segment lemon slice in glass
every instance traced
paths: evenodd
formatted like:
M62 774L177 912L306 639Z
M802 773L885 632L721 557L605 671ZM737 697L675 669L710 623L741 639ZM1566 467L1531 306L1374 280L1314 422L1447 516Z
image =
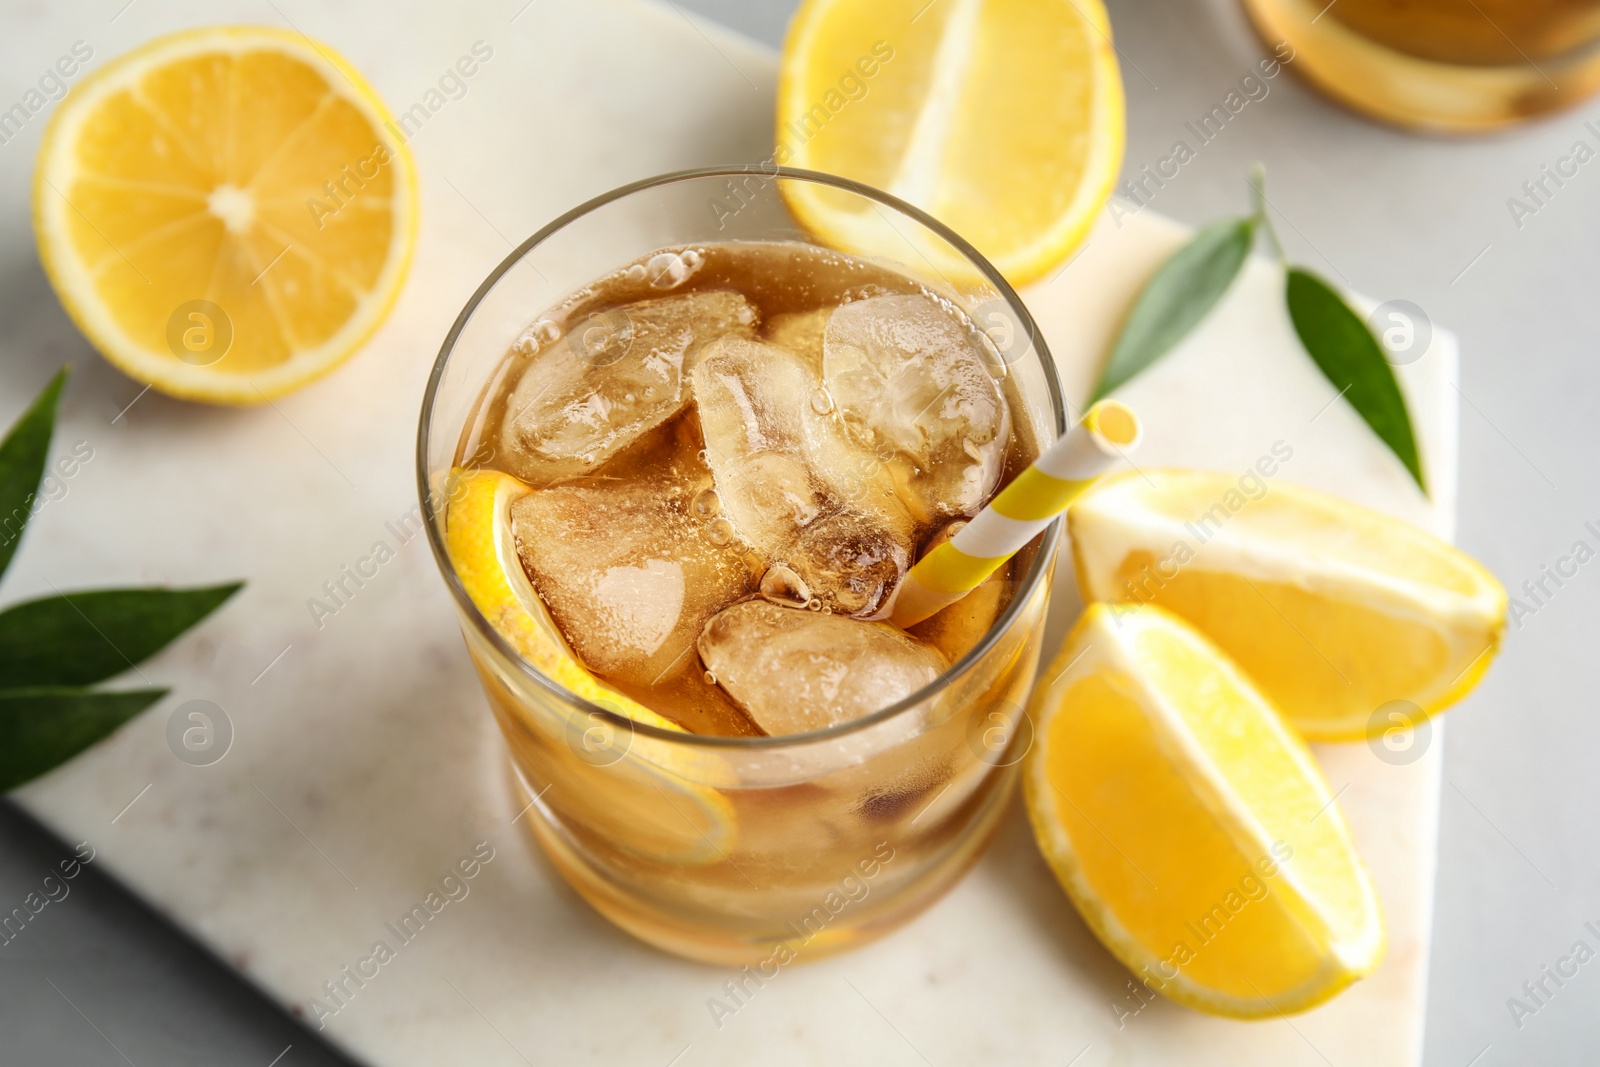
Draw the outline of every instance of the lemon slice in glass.
M541 753L570 775L576 790L597 795L582 807L587 817L603 820L607 837L630 851L664 861L710 863L724 857L735 833L732 804L715 786L734 784L730 768L717 755L585 720L580 711L554 700L508 691L501 703L515 705L513 713L530 721L526 727L540 742ZM573 695L637 723L682 735L681 726L600 682L574 655L521 567L510 519L511 503L532 490L504 472L458 468L452 471L443 490L448 502L445 541L448 556L467 593L482 615L530 665Z

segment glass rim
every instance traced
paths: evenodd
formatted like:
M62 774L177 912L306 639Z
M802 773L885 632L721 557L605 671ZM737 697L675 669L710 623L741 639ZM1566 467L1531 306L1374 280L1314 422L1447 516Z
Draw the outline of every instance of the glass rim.
M1039 550L1008 605L973 648L926 685L898 701L859 718L802 733L758 736L725 736L668 730L635 720L582 697L535 669L487 619L466 591L442 541L429 470L430 425L438 391L458 339L477 308L498 282L532 251L576 220L638 192L688 181L759 173L773 179L787 179L834 187L889 207L929 229L966 258L1006 301L1029 337L1043 370L1057 437L1066 432L1067 407L1049 348L1021 297L999 271L967 241L922 209L876 187L825 172L761 164L710 166L672 171L627 183L590 199L559 215L514 248L479 285L449 328L426 384L420 412L416 454L418 491L428 539L435 560L458 607L495 652L516 665L525 677L570 707L621 730L671 744L728 750L768 750L841 738L887 722L935 697L975 666L1013 626L1050 564L1061 536L1062 518L1056 517L1043 532Z

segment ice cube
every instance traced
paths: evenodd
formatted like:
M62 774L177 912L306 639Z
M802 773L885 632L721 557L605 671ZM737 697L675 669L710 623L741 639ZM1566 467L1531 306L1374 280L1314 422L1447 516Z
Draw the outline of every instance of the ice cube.
M518 552L527 573L578 656L596 673L641 687L656 684L694 667L693 644L708 618L752 589L756 577L745 559L746 546L715 537L716 518L694 504L713 485L710 473L698 456L699 442L690 425L681 422L659 429L636 448L644 458L623 477L606 477L604 471L573 483L534 491L512 504L511 514ZM617 459L619 464L635 455L630 451Z
M951 662L958 660L978 644L991 628L1008 602L1012 591L1010 578L1003 569L964 597L910 628L909 632L937 648Z
M789 312L773 315L764 325L763 334L766 340L802 357L810 368L820 376L822 371L825 327L834 307L824 307L802 312Z
M727 291L708 291L641 301L596 312L570 323L558 339L538 347L527 359L500 419L497 465L539 488L588 472L682 410L690 400L686 376L700 347L726 334L752 336L757 317L754 307L741 295Z
M824 337L823 379L851 436L861 445L892 457L889 464L904 503L920 523L976 513L1000 477L1010 434L1010 411L986 362L979 341L954 317L924 295L897 294L844 303L829 317Z
M693 372L693 389L710 464L725 514L740 533L770 565L787 567L824 605L850 615L869 615L879 610L909 564L915 541L915 524L897 497L884 463L849 439L830 412L819 411L810 399L821 383L800 357L770 344L725 337L704 350Z
M899 701L935 680L948 665L938 651L886 623L864 621L752 600L735 604L711 618L698 639L699 658L731 697L768 735L789 734L817 729L855 719Z
M806 582L815 599L832 611L863 618L877 615L911 563L910 533L895 530L878 514L853 507L844 507L830 513L802 529L779 562L786 563Z

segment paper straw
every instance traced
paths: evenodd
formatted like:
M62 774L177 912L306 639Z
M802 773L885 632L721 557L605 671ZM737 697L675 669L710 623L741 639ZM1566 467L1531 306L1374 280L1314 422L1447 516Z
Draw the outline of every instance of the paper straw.
M910 569L896 592L890 620L901 629L914 625L967 595L1029 542L1111 467L1116 459L1137 447L1142 432L1139 420L1130 408L1115 400L1102 400L1088 409L1082 420L996 495L984 509L949 540L937 546Z

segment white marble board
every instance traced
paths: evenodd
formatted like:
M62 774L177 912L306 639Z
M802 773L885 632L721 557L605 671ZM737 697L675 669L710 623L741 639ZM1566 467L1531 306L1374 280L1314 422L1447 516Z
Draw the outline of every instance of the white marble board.
M510 245L573 204L632 178L685 166L764 158L770 150L774 55L673 7L625 1L417 5L382 15L356 4L144 2L110 23L42 4L14 14L0 56L16 68L92 35L98 63L167 28L213 21L290 22L336 47L367 73L396 112L410 107L478 40L494 49L461 98L447 100L412 140L422 174L423 221L416 263L396 312L365 350L335 375L274 405L243 411L202 408L144 394L101 363L65 321L32 261L26 203L29 150L19 142L0 157L9 329L0 340L0 421L9 422L64 359L78 366L53 448L89 442L95 456L37 517L5 585L5 602L58 589L136 582L194 584L246 577L248 588L201 628L142 669L174 695L101 745L13 796L68 842L91 841L96 861L274 998L300 1012L475 847L494 850L462 900L450 904L331 1019L322 1032L357 1058L382 1067L452 1063L911 1063L1415 1065L1420 1059L1440 766L1439 735L1419 762L1392 767L1360 745L1318 749L1383 896L1392 945L1380 971L1326 1007L1288 1022L1230 1023L1159 1002L1117 1024L1127 976L1087 933L1040 859L1017 809L984 860L947 898L903 930L854 954L786 970L718 1028L706 1006L730 975L658 954L612 929L570 892L511 822L522 807L425 543L393 532L415 501L411 444L425 374L453 315ZM1140 462L1243 470L1281 438L1296 450L1279 475L1339 493L1452 534L1456 455L1455 344L1447 334L1403 374L1435 492L1429 505L1299 351L1283 312L1275 267L1255 261L1218 311L1161 367L1125 390L1150 427ZM1147 212L1101 224L1077 260L1025 294L1052 347L1070 398L1081 399L1130 292L1184 232ZM178 762L164 737L172 709L196 698L221 706L236 733L228 755L207 768ZM396 558L319 628L306 601L381 540ZM1065 568L1050 632L1058 636L1077 609Z

